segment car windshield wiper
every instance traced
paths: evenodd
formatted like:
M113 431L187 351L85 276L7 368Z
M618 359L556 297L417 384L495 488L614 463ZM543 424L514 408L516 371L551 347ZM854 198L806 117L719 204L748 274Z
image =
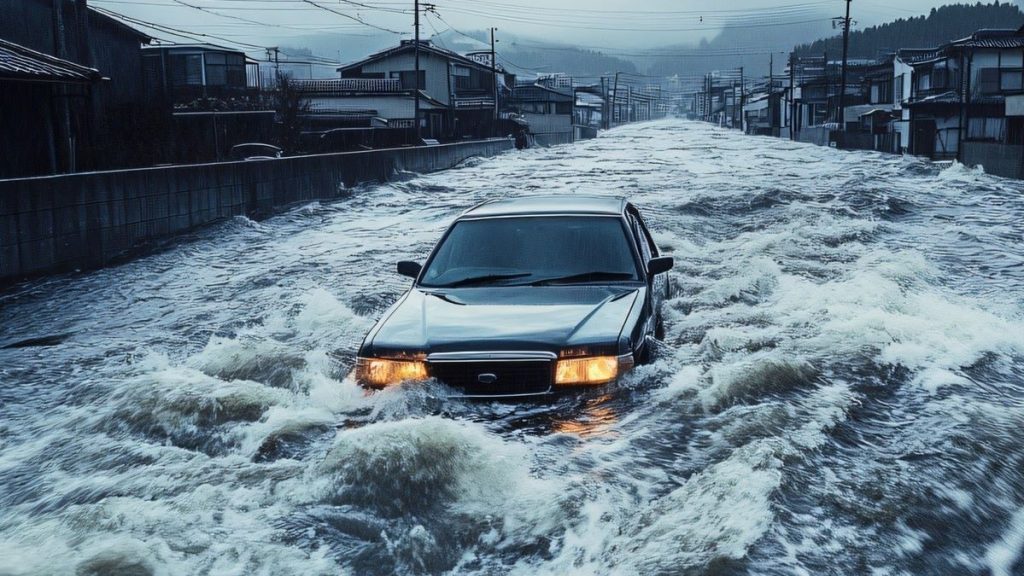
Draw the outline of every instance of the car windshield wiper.
M635 280L635 274L624 272L600 271L591 271L560 277L555 277L540 279L530 283L531 286L538 286L554 284L566 284L578 282L610 281L621 280Z
M435 286L441 288L451 288L486 284L498 281L525 277L533 275L530 273L517 273L513 274L494 274L469 277L449 283Z

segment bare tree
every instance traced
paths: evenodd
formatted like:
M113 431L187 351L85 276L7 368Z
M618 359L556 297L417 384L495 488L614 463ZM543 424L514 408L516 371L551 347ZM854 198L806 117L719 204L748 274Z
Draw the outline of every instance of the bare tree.
M298 154L301 150L302 116L309 111L309 103L304 98L301 91L289 74L281 74L278 79L277 88L273 95L274 108L276 112L275 120L277 131L278 144L286 154Z

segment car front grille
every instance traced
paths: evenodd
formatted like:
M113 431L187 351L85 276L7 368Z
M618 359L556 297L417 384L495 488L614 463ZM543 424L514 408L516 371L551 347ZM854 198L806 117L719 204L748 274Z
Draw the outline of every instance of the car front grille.
M548 393L552 388L554 360L525 359L521 360L452 360L428 362L430 375L447 385L457 389L467 395L476 396L510 396Z

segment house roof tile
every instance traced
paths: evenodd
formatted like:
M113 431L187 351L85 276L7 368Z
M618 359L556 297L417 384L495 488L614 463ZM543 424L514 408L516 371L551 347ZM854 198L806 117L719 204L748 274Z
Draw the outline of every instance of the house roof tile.
M0 79L24 81L70 83L89 83L100 79L100 74L97 70L80 65L73 62L35 51L20 45L0 39Z

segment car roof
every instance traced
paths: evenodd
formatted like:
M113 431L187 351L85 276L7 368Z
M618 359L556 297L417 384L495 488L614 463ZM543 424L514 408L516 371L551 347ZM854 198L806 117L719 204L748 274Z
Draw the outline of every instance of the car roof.
M577 214L600 215L620 215L624 213L627 203L626 198L611 196L581 195L547 195L543 196L527 196L490 200L477 205L465 212L460 218L475 218L525 215Z

